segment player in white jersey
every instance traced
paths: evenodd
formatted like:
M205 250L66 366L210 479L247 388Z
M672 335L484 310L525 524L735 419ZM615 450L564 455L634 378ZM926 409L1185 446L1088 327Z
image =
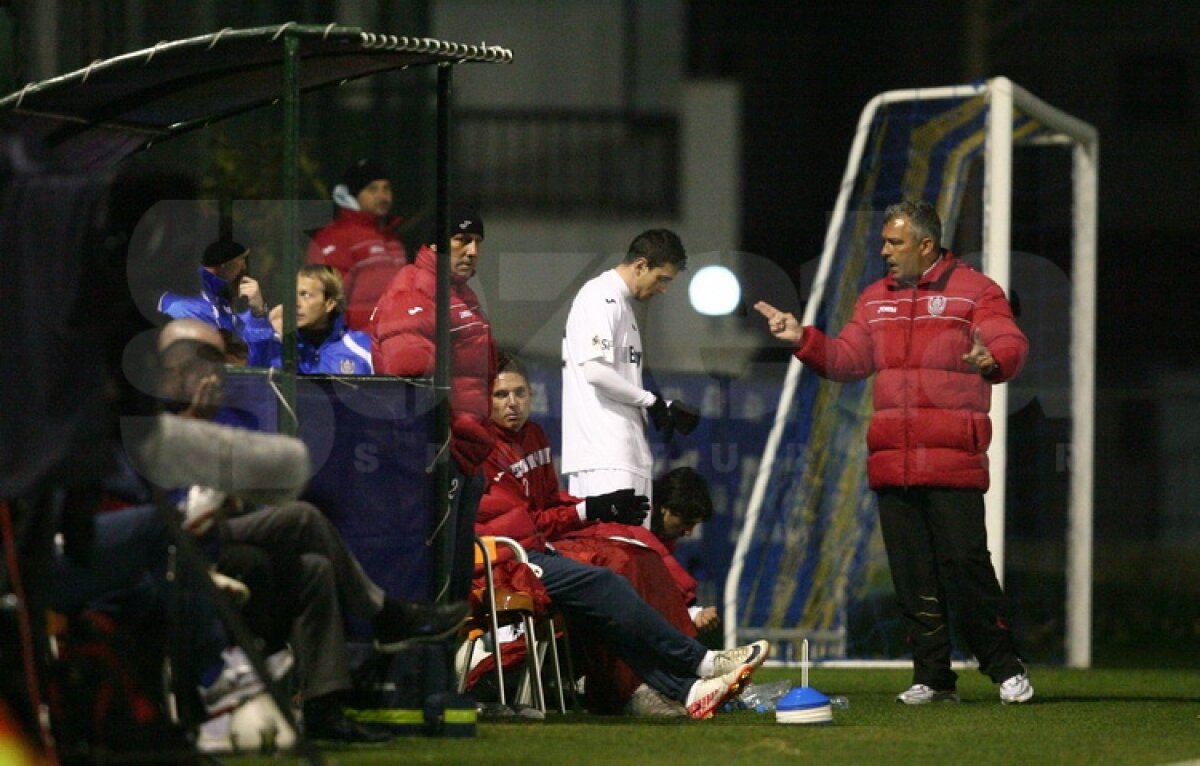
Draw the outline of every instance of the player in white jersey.
M668 435L673 429L688 434L699 421L695 410L679 402L667 402L643 387L642 372L643 349L633 301L646 301L666 291L674 278L686 267L686 254L678 236L672 231L654 228L635 237L622 263L587 282L575 296L568 317L563 341L562 444L562 466L571 494L582 497L633 487L636 493L651 496L653 460L645 430L645 410L658 428Z

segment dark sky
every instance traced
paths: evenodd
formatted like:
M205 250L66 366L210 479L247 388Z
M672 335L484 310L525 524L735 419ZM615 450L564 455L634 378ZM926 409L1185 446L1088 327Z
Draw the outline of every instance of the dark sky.
M991 30L986 48L986 76L1004 75L1049 102L1095 125L1101 133L1100 286L1098 385L1119 388L1141 386L1143 372L1160 368L1198 370L1190 358L1195 338L1163 311L1166 306L1187 304L1182 292L1200 277L1195 215L1200 164L1200 70L1193 34L1200 29L1200 3L1169 1L1144 5L1103 0L1088 3L998 2L985 16ZM693 76L737 77L745 87L745 171L743 244L750 251L773 256L792 251L801 262L819 252L860 111L872 96L889 89L966 83L965 2L882 3L868 2L729 2L698 0L689 5L689 71Z

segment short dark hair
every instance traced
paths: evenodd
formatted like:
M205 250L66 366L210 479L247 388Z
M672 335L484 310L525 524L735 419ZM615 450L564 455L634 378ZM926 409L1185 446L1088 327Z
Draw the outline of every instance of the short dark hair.
M516 354L502 351L498 353L497 360L497 375L507 372L515 373L520 375L528 380L528 376L524 363Z
M898 217L907 218L918 241L927 237L932 239L935 248L941 246L942 230L942 222L934 206L927 201L907 199L889 206L885 211L885 222Z
M667 229L650 229L639 234L631 243L624 259L624 263L632 263L639 258L645 258L649 269L671 264L682 270L686 269L687 256L683 245L677 233Z
M689 524L696 524L709 520L714 512L707 482L701 474L689 467L677 467L655 481L653 487L653 500L656 508L666 508Z

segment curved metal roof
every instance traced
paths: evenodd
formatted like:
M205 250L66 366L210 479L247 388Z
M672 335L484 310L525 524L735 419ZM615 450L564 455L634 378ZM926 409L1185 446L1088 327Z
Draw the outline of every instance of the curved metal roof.
M57 160L82 168L104 168L148 145L189 130L278 100L283 86L285 35L299 39L298 81L301 91L310 91L376 73L413 66L475 62L509 63L513 53L502 47L371 33L353 27L288 24L240 30L228 29L198 37L168 42L94 63L80 70L26 86L0 100L0 127L36 137Z

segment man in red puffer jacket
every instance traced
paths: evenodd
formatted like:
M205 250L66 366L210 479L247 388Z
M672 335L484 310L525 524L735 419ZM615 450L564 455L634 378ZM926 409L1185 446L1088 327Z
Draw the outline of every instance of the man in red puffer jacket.
M317 232L309 246L306 258L307 263L323 263L337 268L344 281L355 264L370 257L385 255L392 258L406 258L405 246L393 231L403 220L397 216L389 216L393 202L393 194L391 184L382 168L365 158L357 161L344 172L341 182L333 188L332 197L337 208L335 219Z
M794 316L763 302L756 304L774 337L794 343L796 357L820 375L836 381L860 380L877 373L873 391L875 411L867 433L869 486L877 493L880 524L914 665L913 686L896 697L902 703L957 702L956 675L952 670L947 606L954 614L981 670L998 684L1002 703L1022 703L1033 697L1033 688L1014 647L1005 596L998 582L987 547L983 494L989 486L987 449L991 439L991 386L1015 378L1027 358L1028 340L1018 328L1002 288L940 247L942 222L930 203L905 201L885 210L881 252L889 274L868 286L859 297L852 318L833 340L814 327L801 327Z
M450 229L451 292L450 297L451 347L451 451L459 473L454 489L458 507L454 563L451 576L451 600L464 600L469 590L473 565L473 526L483 483L478 471L492 448L493 438L488 429L492 380L495 376L496 354L490 324L474 292L466 283L475 273L484 235L483 221L476 212L463 208L452 211ZM414 262L401 269L389 285L371 317L369 325L375 373L413 377L433 376L435 362L437 254L431 246L421 247Z
M347 301L345 320L352 330L365 330L369 314L392 275L404 265L407 258L405 246L395 231L404 219L389 215L393 204L393 190L384 169L367 159L359 159L344 172L341 182L333 188L332 198L336 206L335 219L317 232L308 246L306 261L311 264L326 264L337 269L344 285Z

